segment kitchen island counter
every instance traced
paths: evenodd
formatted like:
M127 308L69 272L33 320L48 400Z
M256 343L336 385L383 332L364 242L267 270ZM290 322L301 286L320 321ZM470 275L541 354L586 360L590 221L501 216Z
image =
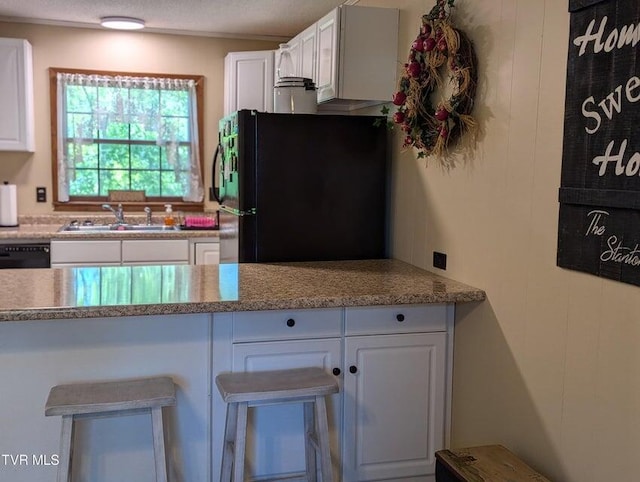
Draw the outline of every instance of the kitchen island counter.
M0 322L17 321L203 313L238 311L271 310L433 303L457 303L485 300L484 291L437 275L397 260L365 260L294 263L207 265L203 266L169 265L6 270L0 270L0 284L6 288L0 292Z

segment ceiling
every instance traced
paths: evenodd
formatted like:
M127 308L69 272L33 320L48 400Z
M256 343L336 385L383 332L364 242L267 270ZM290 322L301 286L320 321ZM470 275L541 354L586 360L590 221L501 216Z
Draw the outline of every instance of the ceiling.
M105 16L125 16L143 19L146 23L146 31L182 34L273 40L291 38L341 3L354 4L359 0L251 0L27 0L1 0L0 5L0 20L4 21L95 28L100 28L99 19Z

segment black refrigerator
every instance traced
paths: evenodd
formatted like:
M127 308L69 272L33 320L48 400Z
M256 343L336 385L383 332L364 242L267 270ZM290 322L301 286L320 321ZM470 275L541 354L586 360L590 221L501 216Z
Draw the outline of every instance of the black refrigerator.
M280 114L241 110L221 119L219 126L219 162L213 168L219 175L220 229L220 263L314 261L387 258L389 169L387 143L386 118L373 116Z

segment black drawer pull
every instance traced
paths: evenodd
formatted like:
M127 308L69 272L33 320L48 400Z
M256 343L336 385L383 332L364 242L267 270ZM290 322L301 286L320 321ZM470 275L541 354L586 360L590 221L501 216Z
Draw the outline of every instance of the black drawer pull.
M402 314L397 314L396 316L396 320L399 322L403 322L405 320L405 316Z
M340 368L333 368L332 372L335 376L339 376L341 373L341 372Z
M286 325L289 327L294 327L295 325L295 320L293 319L289 319L286 321Z
M356 366L354 365L353 365L349 367L349 372L353 374L357 373L358 370Z

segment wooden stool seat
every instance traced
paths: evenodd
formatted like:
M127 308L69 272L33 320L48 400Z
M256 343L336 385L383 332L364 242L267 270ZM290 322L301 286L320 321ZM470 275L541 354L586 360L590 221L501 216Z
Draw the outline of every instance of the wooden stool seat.
M443 450L436 452L436 482L474 482L478 481L507 482L551 482L547 478L538 473L504 447L500 445L482 446L451 450Z
M327 415L324 397L340 391L335 378L320 368L308 368L272 371L228 373L221 374L216 377L216 384L223 399L227 404L227 412L221 474L220 481L244 482L244 474L247 419L247 411L249 407L263 403L302 403L304 410L306 464L304 474L289 474L288 477L303 478L309 481L316 481L316 464L319 458L322 482L332 482L332 476Z
M174 406L176 402L175 386L171 377L157 377L143 379L88 383L80 383L54 386L50 391L45 407L45 416L62 416L62 424L60 448L60 462L58 468L58 482L68 482L71 478L71 470L74 432L76 419L91 418L103 416L117 416L140 412L150 413L152 421L156 478L158 482L167 482L167 468L164 443L164 430L162 416L162 408L166 406Z

